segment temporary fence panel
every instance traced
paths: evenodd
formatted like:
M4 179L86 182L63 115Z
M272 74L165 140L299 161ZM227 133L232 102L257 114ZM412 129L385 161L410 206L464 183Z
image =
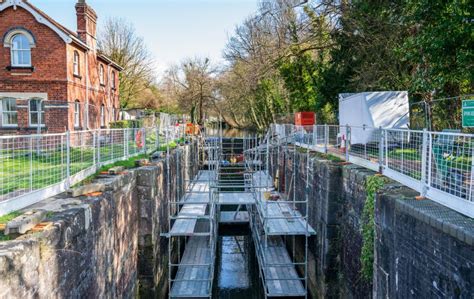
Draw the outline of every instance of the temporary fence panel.
M151 153L160 147L160 131L166 131L157 127L147 128L106 129L68 132L57 134L42 134L22 136L0 136L0 215L23 208L48 197L64 192L73 185L93 174L103 165L126 159L132 156L147 152Z
M473 158L473 135L453 132L433 132L403 129L386 129L363 126L341 126L317 125L310 129L308 127L296 126L293 134L296 145L320 152L333 155L350 162L379 172L421 193L420 194L470 217L474 217L474 205L472 181L474 171Z

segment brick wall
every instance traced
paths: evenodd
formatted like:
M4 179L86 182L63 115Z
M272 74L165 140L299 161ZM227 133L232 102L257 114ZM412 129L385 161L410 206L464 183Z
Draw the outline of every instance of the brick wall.
M100 128L100 105L110 108L106 110L106 123L112 120L112 111L110 107L120 109L118 87L119 89L118 73L116 69L116 90L112 89L110 76L113 68L103 61L99 61L96 50L88 51L74 43L67 44L50 28L40 23L27 11L20 7L15 10L11 7L0 12L0 37L4 36L10 29L18 27L24 28L34 36L36 43L35 47L31 50L33 70L19 69L8 70L7 67L11 65L10 48L3 46L3 38L0 47L0 93L47 93L48 101L59 101L68 107L67 111L56 109L47 109L45 118L46 126L44 132L51 133L63 132L68 129L74 131L74 103L77 99L81 104L81 125L78 129L84 129L85 109L88 94L89 105L96 105L89 108L89 128ZM0 134L31 134L36 132L36 128L29 128L27 109L19 108L18 113L18 129L0 127ZM74 76L73 71L73 54L76 50L80 57L80 77ZM106 85L102 86L99 81L99 63L105 66ZM86 73L89 74L89 82L86 82L87 77ZM86 55L89 59L86 64Z

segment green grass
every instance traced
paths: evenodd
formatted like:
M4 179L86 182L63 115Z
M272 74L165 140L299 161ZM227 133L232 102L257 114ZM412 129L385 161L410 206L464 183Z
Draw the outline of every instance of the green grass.
M66 178L66 151L52 148L39 154L35 152L31 154L24 152L14 152L10 151L8 155L0 156L0 186L1 184L0 196L11 192L24 190L39 189L58 183ZM71 148L70 153L70 174L73 175L92 166L94 162L94 149L90 148ZM123 145L112 145L108 144L101 147L100 152L100 162L104 162L123 157L124 153ZM129 151L131 155L135 154L138 150L134 142L130 142L129 147Z
M66 178L66 162L67 156L65 148L42 148L42 152L38 154L35 150L31 154L27 151L23 149L17 151L7 150L0 151L0 195L4 195L16 191L20 192L25 191L41 189L60 182ZM94 157L98 157L97 152L92 148L83 148L71 147L70 152L70 175L73 175L94 165ZM100 150L100 161L95 162L104 162L122 158L124 155L124 144L102 144ZM147 153L153 153L156 139L154 134L148 136L146 141L148 148ZM134 139L128 141L128 147L129 155L133 155L142 150L137 147ZM130 167L138 157L134 157L125 162L125 166ZM172 141L169 144L171 150L177 146L177 142ZM162 145L159 150L166 151L167 145ZM119 161L115 166L123 165L124 161Z
M0 216L0 224L7 224L8 222L21 215L23 213L16 211L14 212L13 212L3 216ZM6 241L11 240L11 237L3 234L3 231L0 231L0 242L2 241Z
M23 214L22 213L17 211L15 211L3 216L0 216L0 224L5 224L17 217Z
M413 161L420 161L421 163L421 154L418 150L414 149L397 149L393 150L388 153L388 157L394 159L401 159Z
M105 165L100 168L99 173L102 172L107 171L112 168L115 167L122 166L128 169L130 169L136 167L135 162L136 160L145 159L149 157L149 155L145 154L139 154L141 155L133 156L126 160L117 161L111 164Z

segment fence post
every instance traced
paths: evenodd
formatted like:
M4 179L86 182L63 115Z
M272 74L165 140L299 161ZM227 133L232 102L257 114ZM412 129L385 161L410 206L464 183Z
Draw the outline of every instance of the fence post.
M349 162L349 150L351 134L351 127L348 125L346 125L346 136L344 141L345 143L345 158L346 162Z
M315 149L317 144L317 126L315 125L313 125L313 140L312 145L314 150Z
M158 150L159 148L159 128L156 124L155 127L155 137L156 135L155 144L155 150Z
M428 135L429 134L426 128L424 130L423 128L422 147L422 155L421 159L422 163L421 168L421 184L420 188L421 192L421 196L426 196L428 186L427 177L426 178L427 173L430 174L431 170L431 165L427 165L432 163L427 163L428 147L429 146Z
M147 153L146 135L147 133L145 132L147 132L146 128L143 128L141 129L143 132L142 136L143 140L143 152L146 153Z
M124 140L124 157L128 159L129 155L128 148L129 141L130 129L128 128L124 128L124 135L125 133Z
M127 128L123 128L122 130L123 140L123 158L126 159L127 157L126 151L127 141Z
M94 131L96 130L92 131L92 139L93 155L93 165L96 166L96 140L97 136L96 135L96 131Z
M70 177L70 135L71 137L70 132L68 129L66 132L66 172L66 179L67 177L66 184L66 188L69 188L71 184Z
M101 140L100 142L101 134L101 129L98 129L97 138L97 163L100 167L101 160L100 149L101 146L100 145Z
M327 155L328 150L329 136L329 127L326 123L325 126L325 131L324 135L325 133L324 140L324 151Z
M29 144L30 152L30 191L34 190L33 189L33 139L34 138L30 137L30 146Z
M472 196L473 190L473 185L472 187L474 175L474 147L472 147L471 152L471 167L470 176L469 183L470 181L469 187L469 191L468 200L472 202L473 200ZM471 141L471 139L469 140ZM471 142L469 143L471 144Z
M380 133L379 146L379 153L378 157L379 161L379 172L382 173L383 173L384 160L384 146L386 137L386 130L383 130L381 126L379 128Z

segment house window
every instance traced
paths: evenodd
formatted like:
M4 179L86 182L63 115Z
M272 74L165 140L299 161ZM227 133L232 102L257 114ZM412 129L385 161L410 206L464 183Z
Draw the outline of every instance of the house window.
M80 60L79 53L76 51L74 51L73 63L74 75L79 76L80 74Z
M2 126L7 127L16 127L18 124L18 114L17 110L16 99L12 98L3 98L1 101L1 107L0 105L2 121Z
M74 126L75 128L79 128L80 126L80 104L79 100L76 100L74 104Z
M112 83L112 89L116 89L116 75L115 71L112 71L111 76L111 81L112 79L111 85Z
M99 71L100 84L103 85L104 85L105 80L104 79L104 68L102 64L100 64Z
M101 127L105 127L105 106L103 105L101 105L100 110L100 125Z
M20 33L12 37L11 44L11 63L13 67L31 67L31 48L30 43L28 39L25 35Z
M41 99L31 99L29 102L29 122L30 126L35 127L37 127L40 122L42 127L45 125L45 104L43 100Z

